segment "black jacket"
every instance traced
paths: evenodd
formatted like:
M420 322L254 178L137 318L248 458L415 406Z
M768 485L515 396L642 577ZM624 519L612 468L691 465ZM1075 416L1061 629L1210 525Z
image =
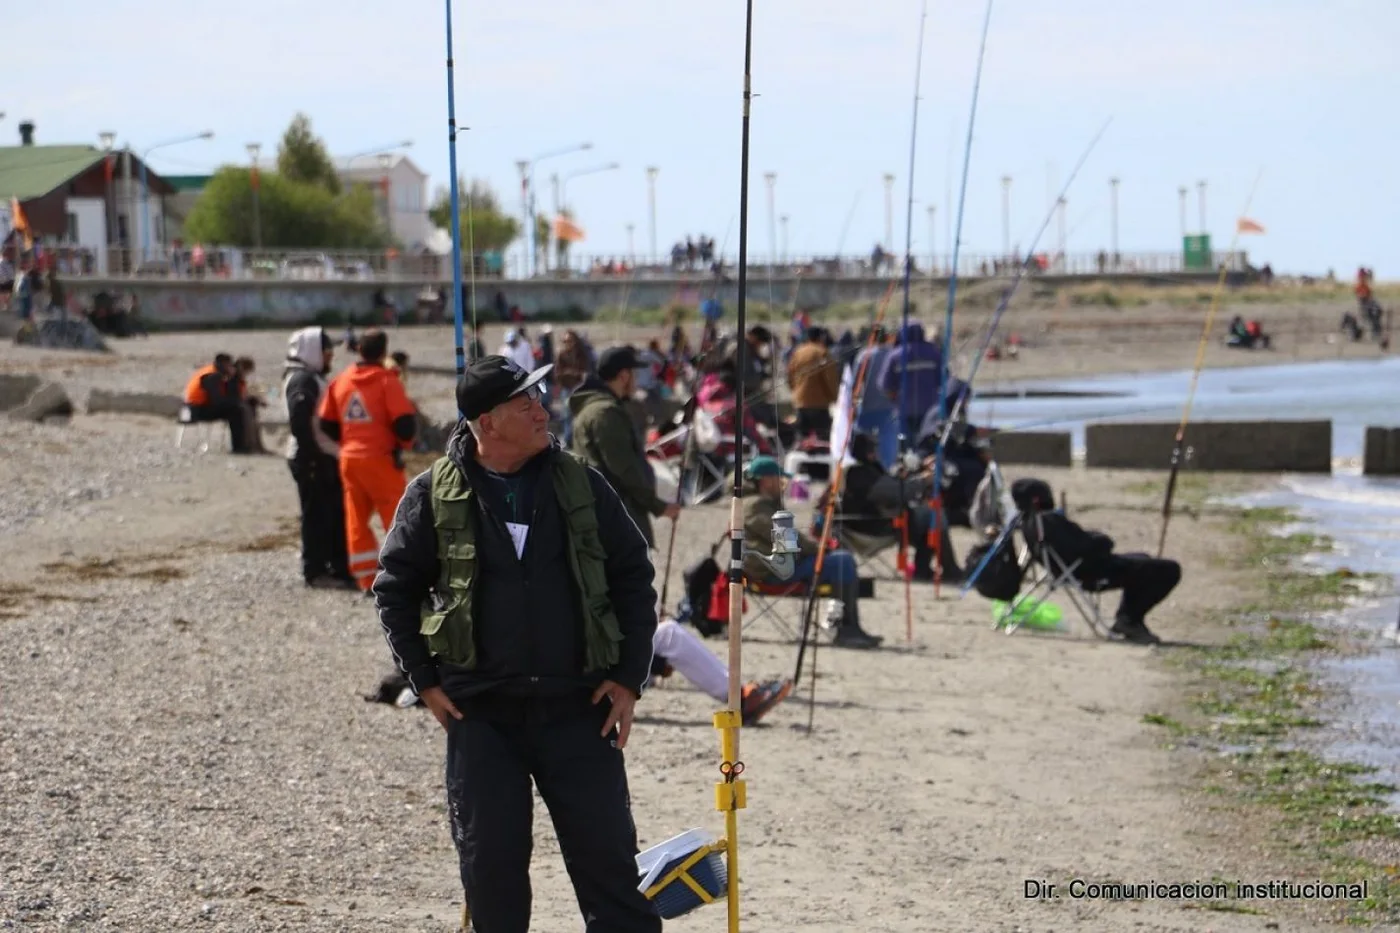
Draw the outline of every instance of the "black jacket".
M306 369L295 369L289 371L284 391L287 405L289 430L295 441L295 454L292 458L300 464L335 462L335 458L322 451L316 439L314 425L323 387L320 378L314 373Z
M606 678L639 692L650 673L657 598L653 585L654 572L645 541L612 488L596 470L588 470L606 563L610 597L623 635L618 664L609 671L584 674L583 625L577 589L567 562L564 520L551 487L549 458L567 456L556 444L525 468L537 470L535 505L523 559L518 559L509 533L482 493L473 497L478 566L473 612L478 665L471 671L432 659L419 627L424 604L434 599L439 570L429 470L408 484L380 553L380 572L373 587L380 619L396 662L417 691L440 684L455 701L487 693L495 697L554 697L590 690ZM475 460L475 440L461 428L448 443L449 455L476 489L484 489L485 473Z

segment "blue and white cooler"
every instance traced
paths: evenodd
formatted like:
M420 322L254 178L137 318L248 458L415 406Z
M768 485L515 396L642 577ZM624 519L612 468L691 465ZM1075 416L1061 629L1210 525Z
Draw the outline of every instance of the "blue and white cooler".
M639 889L652 903L658 914L665 919L673 919L727 896L727 868L724 856L725 844L706 831L697 829L684 832L638 854L636 860L640 877Z

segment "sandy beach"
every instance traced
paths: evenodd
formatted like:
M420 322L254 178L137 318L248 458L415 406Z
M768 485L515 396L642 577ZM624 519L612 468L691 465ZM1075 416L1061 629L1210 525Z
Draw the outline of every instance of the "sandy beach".
M169 427L155 419L80 416L67 426L0 425L7 504L0 521L15 546L0 573L0 649L7 688L0 738L0 811L6 830L0 917L34 929L451 930L461 897L444 816L440 730L426 714L363 701L390 662L372 610L357 598L303 589L296 564L294 489L281 460L175 452ZM1190 786L1141 719L1182 689L1161 660L1173 647L1144 650L1071 635L995 634L985 601L914 588L913 641L906 644L903 585L882 580L863 617L888 643L879 653L821 650L813 732L808 734L805 689L744 738L750 804L742 819L745 928L822 930L1263 930L1281 917L1202 913L1181 901L1026 900L1025 879L1172 880L1251 876L1250 851L1225 823L1183 797ZM628 752L635 811L643 846L690 827L720 828L711 800L719 756L712 701L678 679L647 694ZM1223 520L1178 518L1174 541L1187 581L1152 620L1171 642L1196 643L1224 637L1214 618L1242 592ZM1156 529L1149 476L1040 470L1070 497L1081 519L1114 535L1122 549L1147 549ZM536 929L570 929L578 915L543 811L536 824ZM712 505L683 514L672 578L723 530L726 508ZM777 629L756 627L746 641L746 671L758 677L790 671L795 651ZM713 929L723 908L707 908L667 929Z
M0 572L0 826L12 844L0 848L0 926L30 929L454 930L461 897L444 812L441 731L427 714L363 701L391 663L372 609L358 598L303 588L298 570L295 489L279 456L240 458L175 449L173 426L157 418L80 414L67 424L0 423L0 526L11 546ZM807 732L807 686L743 738L750 808L741 816L745 929L930 931L1242 931L1314 928L1280 904L1258 913L1202 912L1199 902L1025 898L1026 880L1167 881L1275 877L1283 869L1260 856L1260 832L1216 808L1142 717L1180 702L1188 686L1167 659L1183 645L1217 643L1230 635L1220 620L1259 585L1233 559L1240 547L1225 516L1177 517L1168 553L1184 563L1186 581L1150 621L1171 644L1148 650L1096 641L1081 628L1062 635L996 634L984 600L913 588L912 641L907 641L903 583L881 579L863 622L888 640L879 653L820 649L813 731ZM676 677L646 695L628 752L635 813L643 847L690 827L721 829L711 797L719 760L713 701ZM254 356L264 385L278 385L285 331L166 334L118 343L105 356L0 346L0 372L36 372L62 383L80 406L90 388L177 393L190 372L218 350ZM983 380L1186 368L1193 362L1202 314L1162 308L1132 327L1059 327L1044 307L1015 319L1026 348L1018 361L989 365ZM1113 535L1121 550L1154 550L1161 475L1012 468L1007 477L1037 474L1068 493L1076 518ZM574 929L578 915L543 808L536 821L535 930ZM1375 346L1327 343L1323 327L1334 309L1311 309L1311 338L1257 354L1212 347L1208 366L1376 356ZM676 602L681 571L723 532L727 508L716 504L683 514L669 589ZM746 633L746 676L790 674L796 646L763 622ZM391 346L430 366L451 365L451 328L408 327L392 333ZM416 373L408 388L431 416L452 417L450 378ZM713 929L723 918L715 906L666 926L676 930ZM1213 493L1270 480L1212 477ZM658 326L620 331L630 341L661 334ZM1077 323L1127 313L1079 309ZM493 350L503 328L490 326L483 337ZM1206 485L1178 502L1200 504ZM805 527L811 503L795 504Z

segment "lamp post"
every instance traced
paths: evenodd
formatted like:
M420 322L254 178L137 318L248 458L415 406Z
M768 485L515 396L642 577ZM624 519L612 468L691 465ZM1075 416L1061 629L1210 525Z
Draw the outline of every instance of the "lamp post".
M776 219L775 214L775 192L777 176L777 172L769 171L764 174L767 196L768 223L769 229L769 257L768 264L771 271L776 263L777 253Z
M1119 177L1111 177L1110 184L1111 253L1112 264L1115 271L1119 264L1119 237L1118 214L1118 193L1120 181Z
M886 253L892 253L893 233L893 184L896 177L891 173L885 172L883 178L885 193L885 232L884 237Z
M1180 230L1183 242L1187 235L1187 202L1188 188L1185 186L1180 186L1178 190L1179 198Z
M1009 175L1004 175L1001 180L1002 188L1002 224L1003 258L1010 258L1011 254L1010 241L1010 194L1013 178Z
M255 249L261 250L262 245L262 238L260 220L259 187L259 158L262 144L254 142L247 144L246 148L251 162L250 182L252 199L254 244Z
M657 246L656 213L656 179L660 169L655 166L648 166L646 172L648 187L649 234L650 257L649 262L654 265L658 260Z
M789 215L785 214L780 216L781 230L781 235L780 260L785 266L788 262L789 225Z
M567 194L567 184L571 179L599 173L614 171L620 168L620 163L616 162L606 163L568 173L561 177L556 174L552 178L555 187L554 194L555 203L554 210L556 218L568 207ZM558 253L557 239L553 224L551 224L550 246ZM550 257L546 256L546 269Z
M105 206L105 218L104 222L106 247L104 251L101 271L105 274L110 258L110 248L113 241L113 229L115 225L115 211L113 201L113 179L112 152L115 141L115 132L105 131L98 134L104 156Z
M533 215L534 211L533 173L535 165L546 160L593 149L591 141L579 144L545 152L530 159L517 161L517 167L521 172L523 212L525 222L527 277L534 275L536 238L536 233Z
M929 242L930 274L933 275L937 273L938 269L936 258L935 241L936 237L936 205L930 204L927 208L929 228Z
M626 226L628 257L629 265L635 266L634 232L635 226L633 223L627 223Z
M1067 274L1068 270L1067 255L1067 231L1066 227L1067 199L1062 196L1057 199L1059 251L1061 270L1061 274Z
M148 158L151 153L159 149L199 140L208 140L214 137L213 130L207 130L200 133L189 135L157 144L146 149L141 155L140 166L142 197L142 253L143 261L149 259L149 249L151 237L151 227L149 213Z
M377 161L381 174L380 184L384 201L384 209L386 226L392 236L394 226L392 218L393 212L391 197L391 186L389 172L392 162L392 155L386 151L377 155Z
M1199 197L1199 209L1200 215L1199 232L1204 235L1207 231L1206 211L1207 199L1207 181L1203 179L1197 182Z

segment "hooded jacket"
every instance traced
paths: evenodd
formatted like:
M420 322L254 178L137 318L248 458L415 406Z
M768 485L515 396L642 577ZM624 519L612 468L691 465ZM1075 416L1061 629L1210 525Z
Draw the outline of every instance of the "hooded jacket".
M589 465L601 473L613 487L650 547L656 546L650 517L662 515L667 505L655 493L655 478L646 461L645 449L632 420L622 402L595 375L585 381L569 396L568 405L573 424L571 450Z
M880 386L888 396L894 399L906 418L921 420L928 411L937 405L943 376L943 363L941 349L925 339L925 333L921 324L911 322L902 331L899 344L885 358L879 377ZM907 358L908 394L899 406L900 397L904 387L904 375Z
M657 594L653 587L654 571L644 542L614 491L596 470L588 470L608 583L608 595L623 637L616 666L605 672L584 673L584 622L567 556L565 521L549 481L549 458L570 455L554 444L523 468L537 470L533 512L523 554L518 558L511 534L485 494L472 497L479 576L474 588L475 666L470 670L434 659L420 630L425 604L441 607L443 597L436 592L441 573L431 487L432 471L425 471L408 484L380 553L380 570L373 587L381 623L396 662L417 692L439 685L458 703L485 693L491 698L583 696L605 678L640 692L650 674ZM448 442L448 455L475 489L488 481L476 458L475 439L460 426Z
M316 413L328 386L323 365L325 342L323 327L309 327L294 332L289 340L284 372L283 396L286 402L290 434L285 458L294 461L304 461L317 454L337 458L339 454L339 445L321 429Z

